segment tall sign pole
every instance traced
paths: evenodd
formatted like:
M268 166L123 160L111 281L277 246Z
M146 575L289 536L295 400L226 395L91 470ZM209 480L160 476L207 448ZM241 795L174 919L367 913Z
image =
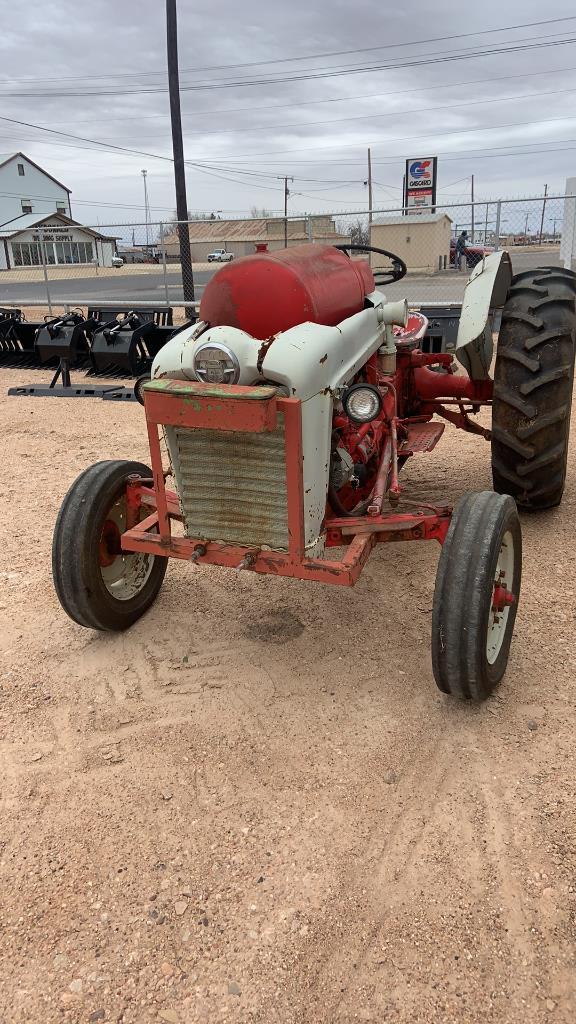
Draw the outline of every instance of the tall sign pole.
M289 194L288 185L288 179L286 176L284 179L284 248L287 248L288 244L288 222L287 218L288 208L288 198Z
M288 187L288 181L292 182L295 179L284 176L284 248L288 248L288 198L290 194Z
M373 214L373 197L372 174L371 149L368 147L368 186L369 226L372 224Z
M166 0L167 61L172 135L176 206L183 291L185 303L193 303L195 297L189 233L183 146L181 116L178 59L177 20L176 0ZM194 306L186 305L186 315L189 319L195 315Z
M150 240L149 239L150 215L147 187L147 170L143 169L141 172L143 179L144 187L145 217L145 223L146 243L147 255L149 255Z
M539 236L539 245L542 246L542 239L544 227L544 223L546 206L546 201L548 190L548 184L545 184L544 189L544 197L543 201L541 218Z

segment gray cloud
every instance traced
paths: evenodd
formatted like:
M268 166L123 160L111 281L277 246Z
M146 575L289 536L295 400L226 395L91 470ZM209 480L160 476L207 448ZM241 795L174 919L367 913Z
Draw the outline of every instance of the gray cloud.
M244 212L253 204L279 210L282 200L281 175L293 176L291 210L327 211L366 206L366 147L372 146L376 203L400 201L404 157L439 153L441 197L457 200L468 195L468 176L474 172L478 198L541 193L545 181L551 192L562 191L565 178L573 173L575 143L576 43L474 58L473 52L499 44L557 42L576 35L576 21L422 44L415 41L541 20L548 16L539 3L514 0L505 6L490 0L473 9L450 3L413 4L400 11L368 0L312 4L297 0L290 3L179 2L179 32L186 159L218 166L187 172L190 209ZM4 30L0 45L1 113L7 117L170 157L170 130L165 75L164 4L97 0L86 6L64 0L28 0L13 18L14 4L0 0ZM21 149L73 189L73 208L78 219L101 224L140 218L142 202L141 168L146 166L154 219L168 214L174 205L171 164L148 157L109 152L0 121L0 151ZM351 73L354 67L460 53L469 47L467 59L414 67ZM391 48L286 63L287 57L383 45ZM272 79L336 70L346 71L343 76L271 83ZM551 18L573 17L573 5L564 1L548 13ZM285 62L254 67L221 67L273 60ZM243 84L259 76L261 85Z

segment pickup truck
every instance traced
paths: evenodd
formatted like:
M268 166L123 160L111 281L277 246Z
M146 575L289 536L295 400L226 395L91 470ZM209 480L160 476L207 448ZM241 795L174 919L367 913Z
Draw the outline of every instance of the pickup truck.
M225 248L218 248L209 253L207 257L207 262L227 262L232 261L234 257L232 253L227 252Z

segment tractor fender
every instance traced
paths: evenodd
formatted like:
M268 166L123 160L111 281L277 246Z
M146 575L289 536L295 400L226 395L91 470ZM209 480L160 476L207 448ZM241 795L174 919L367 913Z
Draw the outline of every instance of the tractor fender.
M468 280L465 291L458 331L455 355L472 380L484 380L488 378L493 354L493 329L491 313L504 305L512 280L512 268L509 254L503 250L490 254L480 261L473 270Z

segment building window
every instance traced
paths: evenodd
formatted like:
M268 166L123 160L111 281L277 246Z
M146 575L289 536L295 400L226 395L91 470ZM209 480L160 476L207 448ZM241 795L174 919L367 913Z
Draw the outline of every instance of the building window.
M57 212L62 213L66 215L67 211L66 205L60 202L57 202L56 206Z
M32 205L29 199L21 199L22 214L28 214L32 213Z
M44 244L45 263L49 265L60 264L86 264L94 261L94 251L92 242L79 241L79 242L70 241L54 242L47 240ZM37 266L42 265L43 261L42 243L38 242L28 243L19 243L13 242L12 247L13 262L15 266Z
M18 163L17 168L18 166L18 175L20 176L24 176L25 174L25 169L23 164L22 163Z
M55 243L56 257L57 264L81 264L93 262L93 247L91 242L77 242L64 241Z
M21 266L42 265L42 260L41 247L39 243L12 243L12 247L13 261L15 266Z

